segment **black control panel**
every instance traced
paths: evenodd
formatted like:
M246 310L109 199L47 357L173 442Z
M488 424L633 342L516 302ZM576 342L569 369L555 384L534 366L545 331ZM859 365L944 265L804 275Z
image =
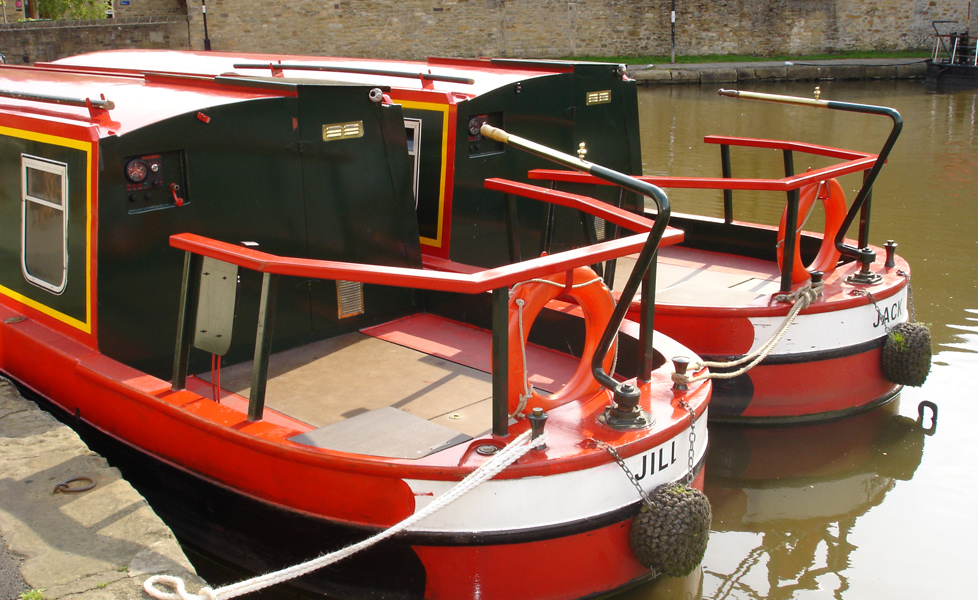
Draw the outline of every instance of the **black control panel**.
M123 162L124 175L128 202L128 210L130 214L166 208L181 207L187 204L188 200L184 174L184 161L182 151L172 151L146 155L126 157Z
M476 157L503 152L504 144L495 140L481 136L480 129L483 123L487 123L494 127L503 128L503 120L501 112L470 116L467 124L468 130L468 148L470 157Z

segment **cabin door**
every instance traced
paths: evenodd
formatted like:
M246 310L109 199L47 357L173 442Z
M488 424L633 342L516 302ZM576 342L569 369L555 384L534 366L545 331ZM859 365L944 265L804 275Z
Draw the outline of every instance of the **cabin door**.
M420 267L420 254L404 119L399 107L383 105L370 99L363 87L302 89L301 94L318 96L316 103L306 102L300 94L300 129L308 257L362 264ZM410 306L413 293L389 287L366 289L358 281L307 281L310 297L311 325L314 335L319 336L356 328L366 314L387 313Z

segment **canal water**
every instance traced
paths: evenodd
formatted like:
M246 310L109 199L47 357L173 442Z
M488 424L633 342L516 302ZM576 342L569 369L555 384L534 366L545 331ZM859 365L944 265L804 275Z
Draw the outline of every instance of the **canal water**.
M931 92L919 81L747 83L740 89L811 97L817 84L823 99L890 106L904 115L904 130L873 191L870 238L877 246L892 238L909 264L916 319L930 327L934 354L932 371L922 388L906 388L895 402L859 416L817 426L755 427L711 426L711 443L705 488L713 507L713 529L702 567L687 578L659 580L617 595L617 600L890 598L897 599L969 597L973 594L974 534L978 528L971 478L978 470L978 404L972 377L978 369L978 91ZM639 92L645 174L720 176L719 147L701 142L709 134L785 139L877 152L890 129L889 118L718 97L719 86L656 86ZM777 224L783 207L783 196L734 192L735 218ZM782 177L781 155L772 150L741 155L733 153L733 176ZM722 208L720 194L671 190L672 210L720 216ZM923 401L937 405L936 426L929 408L920 419L917 409ZM842 181L850 199L860 181ZM819 216L815 214L805 229L820 230ZM796 171L809 166L796 152Z
M663 578L615 595L615 600L827 599L848 600L970 597L976 585L969 581L975 555L972 537L978 528L971 478L978 470L978 401L970 378L978 369L978 91L930 93L921 81L819 82L821 98L896 107L905 120L904 130L874 189L870 241L878 246L892 238L911 266L915 318L931 327L934 354L932 371L922 388L906 388L898 399L876 410L821 425L778 427L710 426L711 443L706 470L706 490L713 507L713 530L702 566L685 579ZM718 146L701 142L707 134L790 139L877 153L891 125L887 118L718 97L716 86L659 86L640 89L644 172L662 175L721 176ZM734 192L735 218L777 225L783 206L783 196ZM775 151L733 151L734 177L782 177L782 156ZM720 193L669 190L674 211L722 216ZM746 84L742 89L811 97L815 83ZM236 581L242 576L224 574L195 554L198 570L213 583ZM251 597L275 600L296 597L285 590L266 590ZM825 165L795 153L796 170ZM856 175L842 180L850 199L861 182ZM919 419L918 408L923 401L937 405L936 426L930 409ZM820 230L820 215L815 213L805 228Z

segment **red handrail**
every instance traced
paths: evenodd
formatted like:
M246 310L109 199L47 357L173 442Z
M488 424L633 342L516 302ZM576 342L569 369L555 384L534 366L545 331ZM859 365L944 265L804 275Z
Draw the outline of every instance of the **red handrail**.
M734 146L753 147L797 151L815 155L852 160L877 156L873 154L802 142L786 140L775 140L759 138L748 138L713 135L704 136L704 143L722 144Z
M170 245L175 248L216 259L262 273L321 279L359 281L364 283L474 294L510 286L530 279L635 253L641 250L647 238L647 232L618 239L600 242L584 248L578 248L503 266L471 273L435 271L419 268L398 267L280 256L189 233L182 233L170 236Z
M499 178L485 179L486 188L584 211L594 216L629 230L647 232L654 226L655 221L624 209L619 208L602 201L586 196ZM682 241L683 231L668 226L659 243L659 247L676 244ZM566 173L558 170L557 173Z
M646 241L648 232L654 225L654 220L609 205L588 197L493 177L485 182L486 188L583 210L623 227L640 233L490 269L469 268L464 272L410 268L280 256L190 233L174 234L170 239L171 247L231 263L257 272L310 278L358 281L365 283L474 294L513 285L529 279L600 262L640 251ZM683 231L667 227L659 246L682 242Z
M878 159L878 155L800 142L719 136L706 136L703 140L707 143L796 151L822 156L847 159L840 163L794 175L776 179L704 177L639 176L635 178L664 188L746 190L786 192L831 178L862 171L872 168ZM568 183L607 183L583 173L552 169L535 169L528 173L529 179L554 181Z

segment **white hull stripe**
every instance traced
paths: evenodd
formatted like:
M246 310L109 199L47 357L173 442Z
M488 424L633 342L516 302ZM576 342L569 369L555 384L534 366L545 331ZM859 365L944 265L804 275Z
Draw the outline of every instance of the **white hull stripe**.
M871 303L864 306L829 312L799 315L774 350L772 356L819 352L857 346L879 339L887 334L887 329L908 320L907 293L906 288L899 293L878 303L879 310ZM750 318L755 336L750 352L763 345L783 322L783 317L769 318Z
M598 467L548 476L508 480L491 480L409 529L413 532L467 534L509 532L527 529L558 526L610 513L635 503L639 498L638 493L617 463L611 462ZM682 434L646 452L624 460L647 492L683 477L688 469L689 427ZM455 482L420 480L405 480L416 495L416 512L453 486ZM695 463L699 463L704 457L707 445L706 414L697 419Z

